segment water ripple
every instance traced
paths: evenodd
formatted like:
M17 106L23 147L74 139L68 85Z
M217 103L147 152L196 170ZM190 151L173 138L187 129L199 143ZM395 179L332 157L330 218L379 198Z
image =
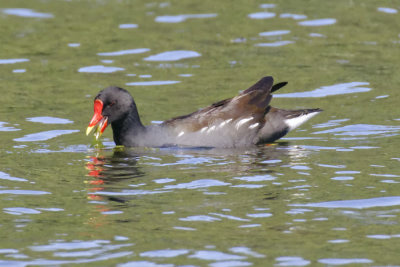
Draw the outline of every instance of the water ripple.
M277 41L275 42L265 43L261 43L255 44L255 46L260 47L276 47L283 46L294 43L296 42L292 41Z
M147 261L131 261L126 263L115 265L118 267L173 267L176 265L170 264L158 264L153 262Z
M79 68L78 71L78 72L89 73L111 73L125 70L125 68L108 66L100 65L94 65L92 66L88 66Z
M342 181L347 181L352 180L355 178L351 176L338 176L330 178L333 180Z
M310 33L309 36L312 37L322 38L327 37L325 35L318 33Z
M189 250L185 249L179 249L175 250L171 249L166 249L164 250L160 250L148 251L140 253L140 256L143 257L159 257L168 258L175 257L189 253Z
M340 265L357 264L364 264L373 263L373 261L369 259L354 258L352 259L334 258L324 258L326 259L322 259L318 260L318 262L323 264L330 265Z
M332 168L340 168L338 169L342 168L346 168L346 165L336 165L324 164L318 163L317 165L321 167Z
M184 50L176 50L174 51L168 51L164 52L144 58L145 61L177 61L183 59L196 57L200 57L202 55L199 53L194 51Z
M49 192L41 191L29 190L0 190L0 194L4 194L19 195L37 195L52 194Z
M310 20L298 22L299 25L304 26L320 26L331 25L336 23L336 19L332 18L324 18L326 19L322 19Z
M253 214L246 214L246 216L253 218L267 218L273 216L273 214L271 213L257 213Z
M176 181L176 179L166 178L160 178L162 179L157 179L153 180L154 182L159 184L168 183Z
M366 199L346 200L334 201L322 202L302 204L291 204L288 206L307 207L330 208L346 208L363 209L377 207L384 207L395 206L400 205L400 196L392 196L388 197L381 197Z
M349 119L336 119L334 120L329 120L329 121L324 123L318 124L313 125L312 128L324 128L337 126L341 125L341 122L349 121Z
M334 135L360 136L377 135L384 135L396 133L400 131L400 126L381 125L359 124L356 124L352 125L348 125L327 130L315 132L312 134L317 134L334 133Z
M271 181L276 179L276 177L268 174L263 174L265 175L246 176L240 177L234 177L233 179L241 180L251 182L267 181Z
M273 31L263 32L259 33L259 36L268 37L272 36L276 36L285 35L290 33L290 30L277 30Z
M68 124L73 123L73 121L66 119L54 117L46 116L42 116L44 117L34 117L26 118L26 120L32 122L36 122L46 124Z
M220 182L222 181L211 179L200 179L202 180L197 180L187 183L183 183L175 185L168 185L164 186L164 189L190 189L205 188L217 186L222 186L231 185L230 183Z
M11 72L16 73L25 73L26 71L26 69L15 69Z
M49 13L45 13L37 12L31 9L23 8L7 8L2 10L3 13L9 15L13 15L22 17L39 18L51 18L55 17L53 15Z
M25 59L21 58L23 59L0 59L0 64L12 64L24 62L28 62L29 60L30 59Z
M383 7L379 7L376 9L380 12L391 14L395 14L398 13L398 10L394 8Z
M102 191L98 191L97 190L96 195L100 195L117 196L126 196L143 195L149 195L156 194L167 193L171 191L159 191L141 190L123 190L120 192L114 192Z
M208 157L197 157L186 155L181 157L183 157L183 159L180 159L175 162L171 163L162 163L154 162L148 164L150 165L157 166L161 166L180 165L187 165L185 164L192 165L201 165L207 163L211 163L218 160L216 158Z
M190 216L183 218L179 218L180 221L200 221L205 222L220 221L221 219L206 215L192 215L194 216Z
M249 262L243 261L230 260L228 261L219 261L212 263L211 263L207 266L214 267L235 267L248 266L252 266L253 264Z
M167 80L165 81L150 81L134 82L126 83L127 86L148 86L163 85L167 85L180 83L180 81L175 81Z
M274 94L274 97L293 98L316 97L324 97L334 95L338 95L354 93L367 92L372 89L368 87L359 87L362 86L369 85L369 82L351 82L349 83L342 83L329 86L323 86L314 90L310 91L302 92L298 92L283 94Z
M245 188L252 189L265 187L267 185L253 184L240 184L238 185L234 185L230 187L235 188Z
M240 260L248 258L244 256L235 255L233 254L229 254L217 251L210 251L206 250L208 251L197 251L192 255L189 256L189 258L194 258L204 260L214 260L218 261L231 260Z
M290 18L296 20L298 20L307 19L307 16L305 15L299 14L283 13L281 15L280 13L280 18Z
M138 28L138 25L136 24L120 24L119 27L121 29L127 29Z
M18 253L19 251L15 249L0 249L0 254L5 254ZM0 262L1 264L1 260Z
M49 251L66 250L85 249L92 248L96 248L100 247L105 244L109 244L111 242L107 240L94 240L88 241L76 240L78 241L68 242L57 242L51 243L48 245L43 245L31 246L30 249L34 251Z
M400 177L399 175L389 174L371 174L373 173L369 174L372 176L385 177L395 178Z
M73 257L91 257L102 254L107 251L119 249L125 247L131 246L133 244L120 244L118 245L106 245L99 249L95 249L82 251L77 251L59 252L55 252L53 256L60 257L68 258Z
M350 240L344 239L335 239L333 240L329 240L327 241L328 243L337 244L347 243L351 241Z
M110 52L105 52L97 53L97 55L102 56L119 56L131 54L137 54L144 53L150 51L150 49L146 48L139 48L137 49L122 50L118 51Z
M269 4L260 4L259 7L263 9L272 8L276 7L276 4L272 4L268 3Z
M374 235L369 235L365 236L368 238L375 239L391 239L393 237L399 237L399 235L389 235L378 234Z
M352 171L348 170L350 171L337 171L334 173L339 174L358 174L362 172L358 171Z
M252 228L259 227L262 225L260 224L244 224L246 225L241 225L237 228Z
M254 19L267 19L272 18L276 16L276 14L271 12L255 12L257 13L252 13L248 15L249 18Z
M42 132L25 135L24 137L12 139L15 141L20 142L27 142L40 141L44 141L57 137L61 135L69 134L79 132L79 130L51 130L49 131L44 131Z
M3 209L5 213L11 214L14 215L33 214L40 214L41 212L35 209L20 207L12 207L10 208L5 208Z
M302 258L303 257L291 256L281 256L283 257L278 257L275 259L278 263L276 264L279 266L305 266L310 264L311 262Z
M156 22L163 23L178 23L186 21L188 19L206 18L210 18L217 17L217 14L182 14L180 15L171 15L157 16L155 19Z
M257 258L265 258L266 256L262 254L252 251L250 248L246 247L233 247L229 249L229 250L234 253L239 253L243 254Z
M20 129L10 126L2 126L9 123L0 121L0 131L8 132L9 131L19 131Z
M230 219L228 220L243 221L250 221L249 219L245 219L238 217L230 215L223 214L217 213L208 213L211 215L217 216L223 218Z
M4 172L0 171L0 179L14 181L29 181L26 179L15 177L13 177L8 174Z

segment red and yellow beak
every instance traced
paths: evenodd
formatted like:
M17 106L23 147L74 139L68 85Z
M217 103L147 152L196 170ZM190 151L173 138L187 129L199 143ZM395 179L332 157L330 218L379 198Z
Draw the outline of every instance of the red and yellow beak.
M98 139L104 131L107 126L108 118L103 116L102 117L103 103L101 100L97 99L94 102L94 114L87 128L86 135L90 135L89 134L96 125L98 125L97 130L96 128L95 135L97 141Z

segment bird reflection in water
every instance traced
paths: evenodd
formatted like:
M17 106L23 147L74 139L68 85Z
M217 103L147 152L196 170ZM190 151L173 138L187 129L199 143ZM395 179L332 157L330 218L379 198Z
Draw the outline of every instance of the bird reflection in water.
M102 195L101 192L105 191L109 192L118 191L129 186L124 183L124 181L132 182L133 179L143 176L145 174L136 166L138 157L137 154L132 151L124 151L116 147L110 156L110 150L105 150L97 149L95 155L87 157L87 161L85 167L88 172L85 176L89 178L84 181L87 186L89 203L94 205L94 213L90 217L88 223L96 227L101 227L108 224L108 215L119 212L127 206L128 197L115 196L109 195Z
M91 179L85 182L93 187L88 188L91 191L100 191L106 189L111 191L114 186L128 179L131 181L132 179L140 177L144 175L137 165L138 155L131 150L115 149L111 156L107 155L107 151L98 150L96 155L88 157L89 160L85 166L88 171L87 176L91 178ZM91 198L99 199L98 198L95 193L90 195ZM117 201L121 203L126 201ZM116 199L109 199L112 200Z
M97 155L88 157L88 162L86 163L87 175L90 179L86 182L89 186L88 190L90 191L89 198L93 201L110 201L118 203L125 203L134 198L134 194L128 194L127 191L134 186L132 183L145 175L143 169L153 165L155 172L162 172L164 168L176 168L177 174L190 172L195 173L197 168L203 171L231 173L233 176L248 175L250 171L253 175L272 174L277 170L274 166L284 165L288 166L302 164L305 159L309 156L310 151L301 147L292 145L286 142L280 142L256 147L251 149L243 149L187 148L175 147L152 149L144 149L136 148L132 149L114 148L113 152L110 156L110 150L97 150ZM140 158L144 161L144 165L138 165L137 163ZM154 190L159 193L164 188L159 188ZM120 193L124 190L124 194Z
M209 173L213 180L219 179L226 186L242 184L247 184L246 177L271 176L280 177L283 168L299 165L305 165L312 151L286 142L280 142L255 147L250 149L234 149L198 148L167 147L163 148L128 148L122 149L116 148L112 151L108 149L95 151L95 155L88 157L86 161L88 193L89 202L95 210L95 214L90 218L91 224L96 226L108 224L111 218L118 218L117 221L131 220L132 218L122 219L124 215L116 217L107 215L120 213L137 205L138 195L147 195L167 193L173 194L175 188L196 182L197 175L204 176L204 173ZM154 182L154 177L162 177L166 172L173 175L171 180L174 184L163 185ZM266 187L265 192L258 197L265 199L275 199L279 197L279 191L272 192L270 187ZM193 177L190 182L186 177Z

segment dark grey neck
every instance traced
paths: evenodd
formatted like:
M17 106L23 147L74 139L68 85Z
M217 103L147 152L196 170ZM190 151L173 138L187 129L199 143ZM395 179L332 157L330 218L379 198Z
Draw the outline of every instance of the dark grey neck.
M111 123L113 134L114 141L116 145L131 146L137 146L137 138L145 132L146 128L141 122L138 112L134 104L130 109L129 113L128 113L120 119L115 121Z

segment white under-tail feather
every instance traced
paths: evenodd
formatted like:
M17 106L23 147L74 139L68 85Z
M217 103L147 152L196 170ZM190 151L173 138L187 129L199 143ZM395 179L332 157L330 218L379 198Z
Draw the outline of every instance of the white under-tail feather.
M304 114L294 118L287 119L284 121L289 128L289 132L293 130L316 115L320 112L319 111L315 111L307 114Z

